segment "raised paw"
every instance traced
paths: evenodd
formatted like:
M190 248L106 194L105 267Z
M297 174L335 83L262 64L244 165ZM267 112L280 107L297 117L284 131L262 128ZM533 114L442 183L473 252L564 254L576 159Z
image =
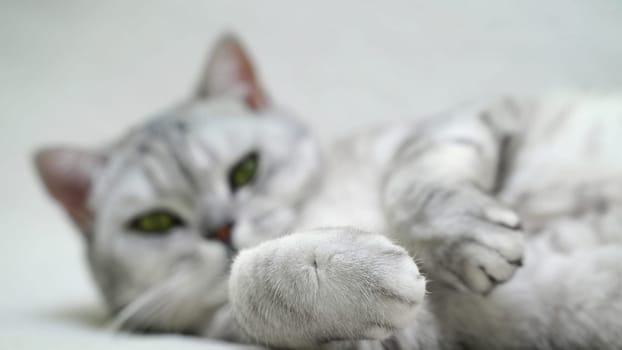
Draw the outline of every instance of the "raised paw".
M488 236L471 239L459 240L445 247L446 265L448 270L441 272L447 274L446 279L453 282L456 287L465 287L475 292L485 294L489 292L497 285L510 279L518 268L522 265L522 259L523 239L522 235L504 232L489 232L480 234Z
M302 232L264 243L252 249L242 252L234 263L230 280L230 297L234 314L241 326L254 341L268 345L283 347L307 347L335 340L383 338L412 322L425 294L425 282L412 259L404 249L393 244L385 237L348 228L328 228Z
M396 239L423 260L426 275L437 281L444 282L456 288L483 294L490 292L495 286L510 279L521 265L524 248L524 237L518 215L489 196L476 189L466 187L462 188L427 188L424 196L427 200L424 207L419 208L415 214L398 216L394 216L396 227Z
M435 260L435 269L433 273L441 279L457 288L470 290L477 293L485 294L489 292L497 285L509 280L522 264L522 260L524 248L524 237L517 220L513 218L511 211L501 214L500 209L495 209L496 214L500 215L503 221L493 221L488 218L458 218L454 228L456 232L428 248L430 260Z

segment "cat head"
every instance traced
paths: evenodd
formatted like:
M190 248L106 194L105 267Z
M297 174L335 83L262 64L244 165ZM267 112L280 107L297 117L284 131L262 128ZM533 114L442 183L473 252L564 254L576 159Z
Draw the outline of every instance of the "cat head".
M249 58L239 41L227 34L216 44L195 94L191 99L152 118L132 130L109 147L99 150L88 150L71 147L54 147L42 149L35 155L35 163L46 189L66 211L83 235L92 272L105 299L123 327L186 331L196 330L227 298L227 278L232 258L237 251L285 234L296 220L298 211L319 178L320 159L316 144L305 127L285 112L273 106L261 86Z

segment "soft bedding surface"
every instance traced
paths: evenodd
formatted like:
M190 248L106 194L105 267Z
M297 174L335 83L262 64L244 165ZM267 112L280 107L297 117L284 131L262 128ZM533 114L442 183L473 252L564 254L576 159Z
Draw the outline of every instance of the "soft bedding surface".
M161 0L86 2L69 0L40 2L13 0L0 1L0 170L0 349L227 349L227 344L173 335L147 336L113 334L106 328L107 320L84 264L79 236L43 193L33 174L29 157L36 146L49 142L93 145L105 141L152 112L184 96L196 77L209 44L223 29L235 30L246 42L255 57L267 87L277 101L299 112L326 140L362 125L405 118L443 108L462 100L506 92L526 92L533 94L560 89L619 89L622 85L622 41L622 7L617 0L580 2L530 0L518 2L483 0L465 2L439 1L329 1L297 2L274 0L260 2L223 0L174 2Z

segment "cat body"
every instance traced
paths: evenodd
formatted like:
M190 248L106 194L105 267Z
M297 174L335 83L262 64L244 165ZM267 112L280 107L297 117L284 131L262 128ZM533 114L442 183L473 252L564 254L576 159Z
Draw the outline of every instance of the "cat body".
M562 348L622 348L622 294L621 198L622 152L622 98L618 96L563 97L546 100L503 99L464 106L414 122L387 125L347 137L321 152L304 126L271 103L259 84L248 58L237 41L227 36L218 44L195 97L140 126L108 148L97 152L64 148L46 149L37 155L37 166L50 193L62 204L84 235L91 269L106 302L115 315L114 326L125 329L188 332L214 338L286 348L433 349L475 348L555 349Z
M412 327L396 337L396 342L404 348L455 348L459 345L469 348L543 348L618 348L622 345L615 329L620 326L619 317L622 313L622 300L617 292L622 286L621 262L622 222L621 200L622 150L622 104L619 96L573 96L565 95L536 100L501 99L484 104L471 104L415 123L394 125L361 133L336 143L328 153L326 173L333 179L310 204L308 226L321 222L323 226L353 226L387 235L409 249L415 258L422 258L421 243L387 219L381 192L392 172L400 171L398 163L409 143L425 144L425 131L436 129L431 135L438 135L449 129L446 143L458 142L461 151L486 153L485 144L466 131L483 116L495 117L508 138L501 155L506 163L501 166L493 159L486 160L495 172L502 166L504 174L493 176L478 173L474 178L503 204L517 211L526 235L524 264L511 279L483 296L429 281L426 309L420 325L416 321ZM449 166L442 163L442 152L432 149L432 159L441 169L438 177L430 179L454 187L442 177L456 160L448 157ZM415 333L432 327L434 334L423 333L432 343L413 341ZM411 162L400 165L412 171L408 178L414 178L421 165L410 167ZM472 174L468 173L457 176L464 182ZM415 213L420 208L406 207Z
M622 302L618 293L622 284L620 269L620 241L621 219L620 182L622 155L618 136L622 130L622 109L619 96L583 96L554 97L536 100L506 100L473 109L459 108L460 113L469 113L499 133L500 161L493 162L496 176L484 176L486 171L461 176L462 180L477 181L477 185L493 195L504 205L514 210L520 218L526 237L523 265L508 282L499 285L483 296L429 283L429 301L443 333L455 339L452 348L459 344L468 348L505 348L571 349L618 348L622 345L615 329L619 327ZM456 133L450 137L485 155L481 142L477 145L468 136L468 117L460 115ZM474 162L468 169L486 169ZM442 179L444 169L434 181L453 181ZM435 153L436 165L443 165Z

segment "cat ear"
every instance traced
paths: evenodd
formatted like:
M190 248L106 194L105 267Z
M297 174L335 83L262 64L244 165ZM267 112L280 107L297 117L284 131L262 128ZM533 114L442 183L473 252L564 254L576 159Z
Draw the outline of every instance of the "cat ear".
M92 188L94 176L104 163L104 157L88 151L72 148L57 147L42 149L36 153L34 159L36 167L41 179L50 195L63 206L69 215L83 232L87 232L92 220L92 214L87 205L87 200Z
M260 85L258 78L250 58L240 41L233 34L224 34L216 44L213 49L205 71L196 92L196 97L200 99L204 99L215 96L221 96L226 95L239 97L244 100L248 107L254 110L259 110L265 108L269 104L269 100L266 94Z

